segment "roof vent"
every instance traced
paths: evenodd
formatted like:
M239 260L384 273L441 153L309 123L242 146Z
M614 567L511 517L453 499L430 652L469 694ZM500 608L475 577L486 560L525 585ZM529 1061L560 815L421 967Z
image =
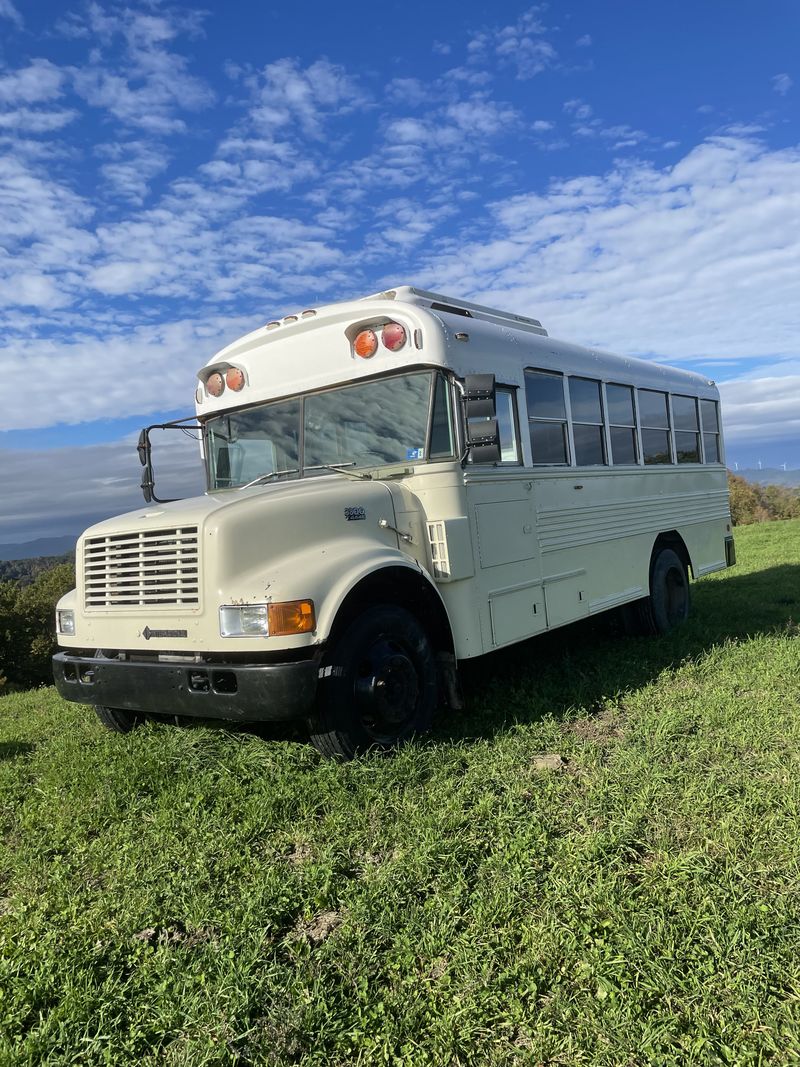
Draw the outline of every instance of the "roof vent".
M432 310L454 314L466 317L473 317L471 312L465 308L446 304L438 302L433 302L430 306Z

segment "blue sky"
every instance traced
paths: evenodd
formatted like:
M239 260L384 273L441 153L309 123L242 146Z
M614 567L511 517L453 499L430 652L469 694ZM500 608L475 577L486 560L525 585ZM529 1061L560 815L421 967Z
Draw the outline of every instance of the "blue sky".
M265 5L136 3L53 3L0 0L0 469L4 470L0 543L80 530L88 519L137 506L138 470L130 439L139 424L190 412L196 371L222 344L284 312L405 282L535 315L556 336L704 371L721 383L730 463L800 466L800 128L798 117L800 9L796 3L573 3L556 5L432 3ZM175 458L176 471L196 460Z

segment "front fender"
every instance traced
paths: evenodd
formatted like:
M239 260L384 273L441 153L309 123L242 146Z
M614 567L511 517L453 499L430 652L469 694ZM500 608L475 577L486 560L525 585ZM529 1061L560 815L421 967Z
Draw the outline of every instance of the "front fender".
M337 615L345 599L360 582L379 571L391 568L402 568L427 582L445 609L438 589L427 571L414 559L399 549L357 537L339 538L334 544L322 547L315 554L306 549L271 562L277 580L267 583L268 596L276 600L310 598L315 603L317 626L312 643L321 643L328 639Z
M349 594L364 580L384 570L402 568L407 570L411 576L423 578L431 588L447 616L447 611L437 588L430 576L415 560L398 551L377 553L367 559L360 559L358 564L339 576L324 604L320 606L317 620L319 639L326 640L329 636L339 611Z

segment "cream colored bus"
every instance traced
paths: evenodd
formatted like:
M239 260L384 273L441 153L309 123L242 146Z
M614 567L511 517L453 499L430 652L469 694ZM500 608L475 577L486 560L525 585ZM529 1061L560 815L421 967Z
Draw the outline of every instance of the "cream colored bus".
M242 721L306 719L314 742L325 754L347 757L371 747L390 747L426 730L438 703L459 708L458 663L597 613L619 608L644 633L665 633L689 611L689 580L734 562L718 394L713 382L697 374L556 341L533 319L404 286L359 300L315 308L270 323L223 349L199 372L195 408L209 488L200 498L162 502L154 494L148 431L139 439L146 507L87 529L77 547L77 587L58 604L55 680L63 697L94 706L107 727L125 732L147 716L191 716Z

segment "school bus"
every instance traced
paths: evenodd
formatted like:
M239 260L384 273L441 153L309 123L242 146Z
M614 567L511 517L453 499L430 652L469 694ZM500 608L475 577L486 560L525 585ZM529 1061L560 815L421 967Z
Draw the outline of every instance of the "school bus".
M65 698L93 706L106 727L125 732L147 717L187 716L242 721L305 719L320 751L344 759L371 747L391 748L426 730L438 704L461 708L458 663L610 609L622 609L630 629L661 635L687 617L690 580L734 563L718 390L701 375L552 339L537 320L406 286L349 302L308 309L271 322L222 349L198 373L195 420L208 482L204 496L165 503L155 495L149 428L139 440L146 507L88 528L77 545L77 586L57 606L58 653L54 658L55 683Z

